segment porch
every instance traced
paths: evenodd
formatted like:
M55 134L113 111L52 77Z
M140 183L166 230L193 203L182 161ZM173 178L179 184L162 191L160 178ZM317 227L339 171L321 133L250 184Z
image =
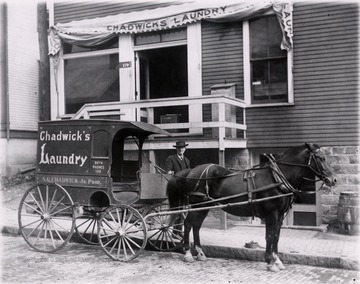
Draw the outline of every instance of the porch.
M161 128L168 131L172 134L171 138L158 135L149 139L144 146L144 150L150 150L171 149L175 140L182 139L191 143L190 148L195 149L219 149L219 151L223 151L228 148L235 148L242 149L246 148L246 103L242 100L227 95L217 94L216 95L192 97L176 97L131 101L92 103L86 104L74 115L70 119L108 118L113 119L141 121L156 125ZM162 109L170 108L182 106L187 107L187 116L184 120L176 119L182 114L176 113L167 113L160 116L160 120L155 118L157 112Z

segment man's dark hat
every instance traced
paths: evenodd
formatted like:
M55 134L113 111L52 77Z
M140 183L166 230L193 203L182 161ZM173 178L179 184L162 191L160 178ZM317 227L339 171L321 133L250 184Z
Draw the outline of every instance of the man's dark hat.
M189 145L184 142L186 141L177 141L175 146L174 144L173 147L177 147L175 148L180 147L185 147Z

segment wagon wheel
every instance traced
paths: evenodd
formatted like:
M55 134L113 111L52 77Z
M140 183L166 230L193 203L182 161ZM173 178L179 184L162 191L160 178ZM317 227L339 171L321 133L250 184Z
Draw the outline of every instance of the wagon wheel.
M183 243L183 228L184 220L186 216L185 213L183 213L176 215L158 215L150 216L145 219L146 220L148 235L148 243L154 248L160 251L174 251L181 247ZM168 205L159 205L152 210L149 214L155 213L166 212Z
M139 212L130 206L124 205L119 205L108 208L100 218L98 225L98 235L99 243L107 255L114 260L123 261L129 261L137 257L143 250L146 244L146 226L143 218Z
M98 240L97 233L98 229L98 224L101 214L105 211L106 207L96 207L94 210L94 207L89 208L85 207L82 209L84 210L84 214L76 218L75 223L75 230L78 236L81 241L87 244L93 245L97 245L99 243Z
M70 239L73 233L75 225L74 206L72 199L66 190L61 186L57 184L40 183L42 184L36 184L27 190L20 202L18 216L19 229L26 242L34 249L41 252L54 252L60 249L66 245Z
M100 213L98 212L88 211L84 208L84 215L77 217L75 221L75 229L78 236L84 243L94 245L94 244L98 244L97 231L97 227L98 221L100 217Z

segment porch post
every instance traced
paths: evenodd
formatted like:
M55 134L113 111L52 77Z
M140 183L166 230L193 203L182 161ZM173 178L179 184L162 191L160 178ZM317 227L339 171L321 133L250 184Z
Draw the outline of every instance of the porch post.
M220 213L220 226L221 230L227 230L227 213L221 210ZM224 167L225 165L225 150L219 150L219 165Z

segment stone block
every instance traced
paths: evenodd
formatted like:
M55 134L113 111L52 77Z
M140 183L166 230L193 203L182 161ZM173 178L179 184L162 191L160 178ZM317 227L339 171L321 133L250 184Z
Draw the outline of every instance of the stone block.
M321 150L325 156L329 156L332 155L333 151L332 152L332 147L321 147Z
M336 215L337 217L338 207L337 205L336 205L322 205L321 207L323 216L328 215Z
M321 196L322 204L325 205L333 205L337 206L339 201L339 196L337 195L323 195Z
M345 147L344 147L338 146L340 147L333 147L333 155L335 155L344 154L345 152Z
M354 164L350 164L348 165L334 165L333 168L336 173L341 174L358 174L359 172L359 165Z
M352 185L359 185L360 183L360 175L349 175L348 178L348 183Z
M338 174L336 175L337 181L336 186L347 185L348 183L348 175L342 174Z
M359 154L359 151L360 147L356 146L347 146L349 147L345 147L345 154L350 154L354 155Z
M355 156L350 156L349 159L350 164L359 164L360 162L360 156L358 155L353 155Z
M330 165L341 164L350 164L350 157L346 155L340 155L338 156L330 156L326 157L326 159Z

